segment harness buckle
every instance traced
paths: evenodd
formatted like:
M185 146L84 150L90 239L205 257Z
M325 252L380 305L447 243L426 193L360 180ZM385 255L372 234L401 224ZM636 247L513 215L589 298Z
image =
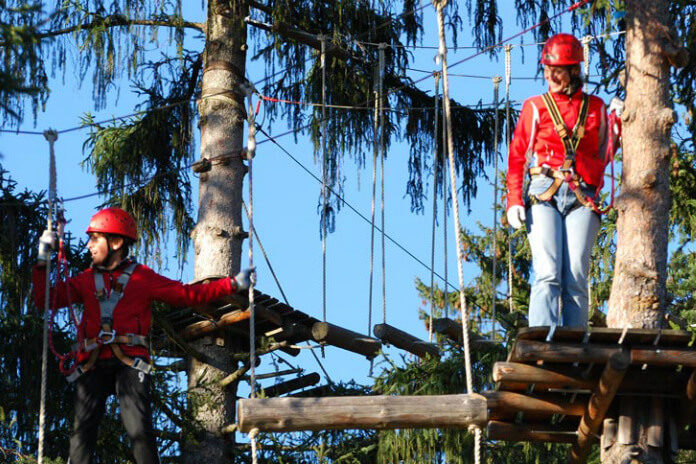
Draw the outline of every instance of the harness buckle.
M126 345L130 347L135 345L135 335L132 333L128 333L127 335L126 333L127 341Z
M116 331L112 330L110 331L100 330L99 335L98 333L98 338L101 342L101 344L107 345L112 343L114 340L116 335ZM107 337L105 341L104 337Z

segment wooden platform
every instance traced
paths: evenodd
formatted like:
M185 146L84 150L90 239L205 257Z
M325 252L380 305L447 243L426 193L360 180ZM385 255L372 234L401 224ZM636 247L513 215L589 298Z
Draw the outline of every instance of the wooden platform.
M590 331L580 329L558 328L550 335L548 326L521 329L506 361L495 364L493 374L497 390L483 394L488 400L490 422L488 428L489 438L495 440L573 443L570 462L583 462L596 435L601 433L602 422L606 415L618 408L619 399L625 397L636 398L640 401L652 401L656 398L667 399L663 409L665 414L679 413L672 422L682 431L687 424L696 423L696 415L691 405L696 401L696 348L691 347L692 336L689 332L670 330L596 328ZM694 449L694 441L686 441L678 445L683 449ZM655 439L659 442L665 436L661 423Z

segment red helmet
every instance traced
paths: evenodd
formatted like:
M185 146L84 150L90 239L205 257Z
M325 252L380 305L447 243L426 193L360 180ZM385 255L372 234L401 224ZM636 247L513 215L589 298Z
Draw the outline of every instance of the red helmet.
M137 240L137 229L135 221L129 213L117 207L110 207L98 211L91 219L86 233L98 232L101 233L119 235L129 238L133 240Z
M561 33L550 37L543 47L541 61L542 65L561 66L573 65L584 61L583 47L579 40L571 34Z

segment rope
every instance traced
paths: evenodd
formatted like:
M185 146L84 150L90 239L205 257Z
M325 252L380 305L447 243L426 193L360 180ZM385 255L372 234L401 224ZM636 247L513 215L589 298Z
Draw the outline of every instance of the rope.
M491 291L492 305L492 318L491 339L494 340L496 333L495 327L496 323L496 300L497 276L497 245L498 231L497 227L498 223L497 219L498 201L499 153L498 149L499 147L498 141L499 137L499 113L498 109L499 95L499 86L502 79L500 76L495 76L492 81L494 86L495 117L494 128L494 189L493 212L493 238L491 243L492 263Z
M431 268L430 291L430 311L428 328L429 334L429 341L432 342L433 336L433 315L435 307L434 296L434 288L435 246L437 203L438 170L439 166L438 152L439 146L438 142L439 138L438 130L439 126L439 90L440 74L435 75L435 102L436 108L435 112L434 131L433 182L433 210L432 227L431 250Z
M382 282L383 323L386 323L387 302L386 301L386 281L385 236L386 231L385 226L385 164L386 151L384 139L384 112L383 78L385 67L385 54L386 44L382 44L379 49L379 122L380 124L378 138L380 146L381 194L381 226Z
M461 241L459 240L460 224L459 206L456 185L456 176L454 164L454 144L451 129L447 134L450 182L452 191L452 201L454 216L455 241L457 249L457 263L459 282L459 293L462 324L467 394L473 394L473 385L469 335L468 330L468 322L469 314L466 300L462 258ZM433 0L433 4L437 10L437 17L440 47L438 57L441 62L442 69L444 105L447 124L451 128L451 119L447 62L447 50L445 37L443 8L447 4L447 0ZM475 464L480 464L480 429L475 428Z
M375 220L376 208L376 191L377 169L377 160L379 148L378 136L379 126L379 106L378 89L380 85L379 81L379 77L376 76L375 83L375 88L374 92L375 96L374 106L373 127L374 136L373 151L372 189L371 213L370 230L371 228L370 241L369 281L368 323L367 332L370 335L372 328L373 285L374 263Z
M248 252L249 268L254 268L253 251L254 234L253 183L253 159L255 155L256 147L256 137L255 114L252 98L252 94L250 90L247 95L248 103L248 129L247 152L248 186L248 213L249 235ZM255 372L256 360L256 339L254 290L255 284L255 274L252 272L250 276L250 283L248 291L249 311L249 340L250 348L249 352L250 374L250 380L251 398L256 397L256 376ZM256 438L258 431L251 430L249 434L252 452L252 463L257 464L257 455Z
M506 145L509 153L512 133L511 128L510 88L511 84L511 55L512 45L508 44L505 48L505 90L506 94L505 98L506 136ZM507 283L508 287L509 309L510 314L514 311L513 296L513 283L512 278L513 272L512 251L512 228L508 226L508 279Z
M326 322L327 318L327 265L326 261L327 239L327 204L328 200L327 183L327 141L326 124L327 120L326 113L326 75L325 62L326 38L322 34L320 37L321 45L320 64L322 72L322 119L321 123L322 127L322 215L321 219L322 227L322 282L323 294L322 292L323 321ZM322 346L322 358L326 355Z
M50 258L46 260L46 273L45 284L43 329L42 340L41 388L40 397L39 427L38 448L38 464L43 464L43 459L46 421L47 379L48 337L50 306L50 285L51 263ZM57 183L56 166L54 145L59 135L53 130L47 130L43 134L49 145L49 176L47 230L52 230L53 226L53 208L56 197Z
M443 204L443 240L444 244L443 248L444 284L444 314L445 318L449 318L449 300L447 291L448 279L448 239L447 226L448 198L448 185L447 174L443 174L443 179L442 194ZM445 116L444 104L443 103L442 114L443 121L442 126L442 139L443 165L445 167L449 152L447 142L447 136L449 129L449 123Z

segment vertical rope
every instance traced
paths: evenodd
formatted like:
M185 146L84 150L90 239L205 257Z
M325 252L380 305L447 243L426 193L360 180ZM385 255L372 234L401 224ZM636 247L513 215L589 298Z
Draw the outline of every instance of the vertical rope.
M46 269L44 304L42 346L41 383L39 421L39 426L38 449L37 454L38 464L43 464L43 458L45 437L46 419L47 381L48 337L50 306L50 286L51 262L48 258L46 261ZM57 131L52 130L46 130L43 135L49 144L49 176L47 230L52 230L53 224L53 207L57 196L56 191L57 178L54 145L58 137Z
M438 179L439 161L438 157L439 151L439 103L439 89L440 73L434 73L435 85L435 108L434 133L433 178L433 208L432 227L431 250L431 265L430 294L430 311L428 328L429 332L429 341L432 342L433 336L433 314L435 307L434 289L435 285L434 279L435 257L435 242L436 228ZM447 288L446 283L444 288L446 293Z
M374 108L373 131L374 132L373 155L372 188L371 217L370 255L369 288L368 321L367 333L370 334L372 329L373 288L374 260L375 223L376 205L377 160L379 149L378 133L379 125L379 93L377 90L379 86L379 77L375 75L375 89L373 93L374 99Z
M511 110L510 97L511 75L511 55L512 45L508 43L505 47L505 79L506 95L505 99L506 135L506 144L509 155L512 131L511 133ZM514 310L513 295L513 282L512 239L512 228L508 225L508 291L509 311L511 314Z
M248 253L249 269L254 267L253 247L255 230L254 228L253 177L253 159L255 155L256 143L255 113L253 105L251 92L248 93L248 129L247 152L248 186L248 218L249 230L248 237L249 241L248 246ZM254 297L255 279L255 274L252 272L250 276L250 283L248 291L249 311L249 337L250 349L249 353L251 398L256 397L256 381L255 368L256 364L255 303ZM251 444L252 456L252 463L257 464L256 436L259 434L257 429L250 431L249 436Z
M387 306L386 295L386 265L385 242L386 229L385 218L385 162L386 150L384 132L384 102L383 79L385 67L385 50L387 45L381 42L379 45L379 126L379 135L378 137L380 146L381 194L381 232L382 278L382 297L383 323L386 323Z
M462 317L462 324L467 394L473 393L473 385L468 326L469 313L466 300L462 258L461 242L459 238L460 228L460 221L459 206L456 188L456 176L454 164L454 149L451 129L447 134L448 157L449 161L450 187L452 191L452 201L454 217L454 226L456 237L458 278L459 276L459 294ZM439 37L439 56L442 66L443 90L445 117L449 128L451 128L451 111L449 97L449 89L447 63L447 50L445 38L443 9L448 0L433 0L433 4L437 10L437 17ZM475 463L480 464L480 429L476 428L475 433Z
M499 146L498 142L499 134L499 114L498 110L499 98L499 86L502 79L500 76L494 76L492 80L494 87L494 96L493 100L495 112L494 135L494 190L493 213L493 237L491 245L492 261L491 293L492 315L491 340L495 340L496 332L496 302L497 274L497 245L498 231L497 227L498 223L497 219L498 201L498 186L499 168L498 164L499 158Z
M443 203L442 212L443 210L443 263L444 269L443 276L444 280L443 284L444 294L444 317L449 318L448 277L448 242L447 223L448 201L448 194L449 196L447 174L444 174L442 179ZM442 140L443 162L443 167L446 167L446 161L448 158L447 135L449 129L447 120L445 116L444 104L442 110Z
M327 179L328 175L327 150L327 133L326 124L327 120L326 113L326 69L325 65L326 37L322 34L320 37L321 45L320 64L322 72L322 169L322 287L323 291L322 296L323 320L326 323L327 315L327 271L326 267L327 239L327 210L328 196ZM324 345L322 344L321 349L323 358L325 356Z

